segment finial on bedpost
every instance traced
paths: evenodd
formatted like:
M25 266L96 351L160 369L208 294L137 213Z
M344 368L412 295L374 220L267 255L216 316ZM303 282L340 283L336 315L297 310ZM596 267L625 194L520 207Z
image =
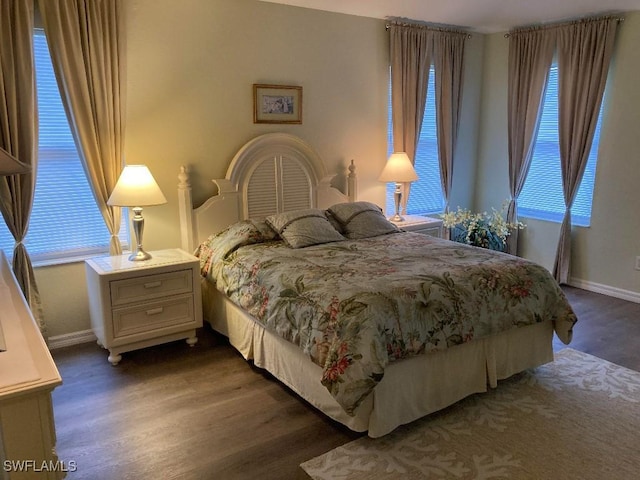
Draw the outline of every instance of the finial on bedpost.
M178 176L179 183L178 184L178 188L181 189L190 188L191 186L189 178L189 174L188 169L187 167L183 165L184 166L180 166L180 172Z
M349 171L348 178L347 194L350 202L355 202L357 198L357 180L355 172L356 168L354 160L352 159L350 164L348 168Z

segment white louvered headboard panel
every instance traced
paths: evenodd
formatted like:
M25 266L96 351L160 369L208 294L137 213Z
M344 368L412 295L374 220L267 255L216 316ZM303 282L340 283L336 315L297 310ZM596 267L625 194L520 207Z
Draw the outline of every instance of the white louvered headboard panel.
M182 167L179 175L178 192L182 249L191 252L210 235L218 232L237 221L250 218L259 219L275 213L306 208L326 208L338 202L355 201L357 194L355 167L352 160L347 177L348 194L344 194L331 185L334 175L329 175L323 162L313 148L299 137L284 133L268 133L252 139L241 148L230 163L225 178L212 180L218 186L218 193L208 199L199 207L193 209L191 186L187 167Z
M282 211L310 208L315 206L312 197L314 190L311 177L309 175L296 160L286 157L281 157L281 174L282 187L281 192L282 204Z
M258 218L267 216L276 211L278 206L277 194L274 188L274 183L277 179L277 168L275 159L271 159L267 158L260 162L250 174L244 194L246 211L245 216L249 218Z
M266 158L256 164L255 168L248 174L248 178L243 187L244 208L243 217L257 219L285 211L298 209L311 208L313 204L313 187L311 174L306 169L296 158L292 158L280 155L272 158Z

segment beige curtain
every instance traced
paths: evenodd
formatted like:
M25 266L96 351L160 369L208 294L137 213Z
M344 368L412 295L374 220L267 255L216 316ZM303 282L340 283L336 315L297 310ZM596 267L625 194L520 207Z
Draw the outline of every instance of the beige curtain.
M546 85L555 47L556 31L547 29L537 29L522 31L512 31L509 36L508 80L508 140L510 200L507 213L507 222L517 222L517 200L523 188L529 169L533 152L534 141L537 134ZM507 239L507 253L517 254L518 232L516 228Z
M123 167L124 117L124 58L123 31L120 24L120 0L39 0L39 6L62 99L76 144L96 201L111 235L110 250L111 255L122 253L118 236L121 218L120 207L109 207L106 203Z
M423 120L427 91L427 86L433 46L433 31L419 25L407 25L392 21L389 28L390 37L391 86L392 108L393 147L395 152L405 152L413 164L415 161L415 153ZM409 192L409 184L406 184L402 201L402 210L406 212L406 204Z
M37 165L37 112L33 50L33 33L34 5L33 0L0 0L0 146L23 163L30 165L33 169L30 173L0 177L0 209L10 232L16 241L12 259L14 273L44 337L47 338L47 330L45 325L40 297L31 262L23 241L27 233L33 200Z
M561 228L559 243L554 266L554 276L559 283L567 283L569 278L571 251L571 209L586 166L591 147L605 86L618 23L618 19L610 18L601 18L576 22L559 28L558 33L559 109L559 134L561 169L566 210Z
M436 31L434 35L434 61L436 104L436 115L439 162L441 174L441 181L445 203L445 211L448 211L453 175L453 164L459 124L459 118L462 94L464 49L467 33L451 31ZM449 237L450 232L447 228L444 236Z

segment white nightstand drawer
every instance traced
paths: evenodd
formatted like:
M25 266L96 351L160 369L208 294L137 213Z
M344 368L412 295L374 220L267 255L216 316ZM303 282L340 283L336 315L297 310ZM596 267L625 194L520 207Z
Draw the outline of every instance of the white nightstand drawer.
M114 309L113 314L113 334L114 338L141 333L165 327L195 323L193 298L191 294L170 298L172 299L146 303L124 308Z
M167 296L193 292L192 279L192 269L184 270L138 277L110 282L111 300L112 307L144 301Z

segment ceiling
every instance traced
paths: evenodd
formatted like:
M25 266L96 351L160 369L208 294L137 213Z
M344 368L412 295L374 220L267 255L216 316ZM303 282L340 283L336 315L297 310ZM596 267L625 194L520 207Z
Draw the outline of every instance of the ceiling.
M438 24L454 25L478 32L485 33L505 32L515 27L566 20L589 15L640 10L640 0L418 0L261 0L269 2L309 8L327 11L381 19L392 17L398 17Z

